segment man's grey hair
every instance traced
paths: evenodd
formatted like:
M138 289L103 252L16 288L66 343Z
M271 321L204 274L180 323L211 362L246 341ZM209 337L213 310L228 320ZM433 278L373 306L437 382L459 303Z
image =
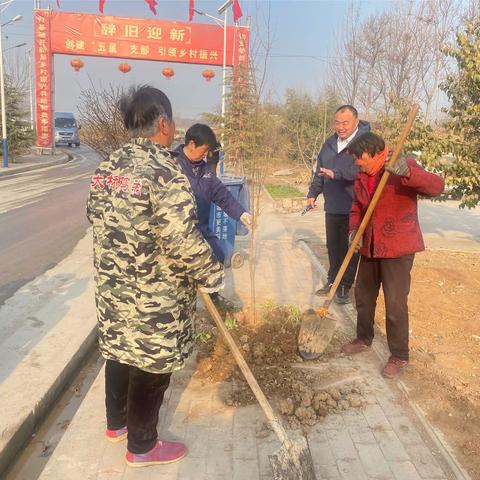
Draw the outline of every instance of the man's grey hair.
M154 136L158 129L158 123L161 118L165 118L170 123L173 117L171 104L167 96L160 90L148 85L140 85L142 86L131 87L128 93L121 98L119 106L125 126L132 138L140 137L145 138L150 138Z

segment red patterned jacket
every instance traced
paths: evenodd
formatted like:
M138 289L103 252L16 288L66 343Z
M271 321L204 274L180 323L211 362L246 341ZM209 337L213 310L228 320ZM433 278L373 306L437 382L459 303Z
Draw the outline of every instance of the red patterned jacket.
M411 171L409 178L399 176L391 174L384 189L370 221L363 235L363 245L359 252L366 257L385 258L395 258L424 250L425 248L418 219L417 196L434 197L440 195L444 188L444 181L440 176L426 171L414 159L408 158L407 162ZM354 198L350 215L350 231L357 230L368 207L371 197L368 191L367 183L369 176L361 171L357 176L354 185ZM383 172L383 168L377 175L379 180Z

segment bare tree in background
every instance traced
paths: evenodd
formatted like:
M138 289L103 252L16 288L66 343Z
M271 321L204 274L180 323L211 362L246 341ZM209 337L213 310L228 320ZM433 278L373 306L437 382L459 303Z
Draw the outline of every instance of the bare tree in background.
M417 40L420 36L419 25L415 17L414 4L412 0L395 3L395 9L380 16L379 20L388 24L388 33L384 39L385 45L384 54L381 59L378 72L382 77L385 83L383 94L383 106L387 113L392 110L394 105L403 99L411 101L418 96L420 81L423 71L423 66L419 64L420 56L418 50L419 44Z
M335 63L332 64L332 73L331 78L335 80L335 87L343 103L355 104L359 94L362 72L362 60L361 56L362 46L360 12L360 7L351 2L348 9L342 31L339 36L340 39L337 45L337 53Z
M22 109L24 109L25 115L29 112L31 117L33 117L33 92L31 91L33 88L33 74L32 70L33 66L29 62L33 61L30 56L31 52L30 51L16 55L8 55L5 61L5 73L9 83L10 87L14 88L23 93L21 100ZM31 122L33 126L33 118L31 118Z
M9 56L8 53L4 59L5 73L9 76L12 86L20 89L26 91L28 91L30 83L29 70L29 65L27 53L21 53L14 55L11 51ZM12 51L19 50L16 49Z
M289 159L304 169L307 179L311 174L313 166L322 145L331 131L331 120L338 105L337 98L332 90L328 89L317 99L308 94L299 92L294 89L288 89L285 95L286 99L285 104L281 112L283 123L283 133L286 140L285 150L288 154Z
M446 74L446 60L440 49L453 34L459 21L462 4L461 0L427 0L419 2L412 0L400 0L388 11L371 15L362 21L357 10L352 5L347 14L341 41L337 48L338 62L332 67L337 89L341 97L362 107L367 117L379 113L392 112L400 102L420 101L425 104L425 123L430 119L433 103L439 91L438 87Z
M357 104L362 107L365 114L365 119L370 119L375 106L380 98L384 95L385 89L385 83L382 75L379 74L382 59L385 55L386 46L385 42L388 32L388 23L375 18L368 18L362 26L362 35L363 45L359 52L361 60L362 78Z
M457 29L462 7L462 2L458 0L432 0L421 3L417 20L423 24L423 35L419 42L425 42L424 48L419 49L424 58L422 63L425 67L426 73L421 79L421 84L423 92L423 101L425 102L424 115L424 122L428 124L432 111L433 103L439 90L440 82L445 79L449 60L442 51L442 47L446 45L452 38Z
M124 93L121 87L110 85L105 89L97 89L91 81L90 87L81 92L79 98L79 120L82 127L82 140L101 156L102 159L106 159L111 153L119 148L128 141L129 137L124 125L121 113L119 109L119 102Z

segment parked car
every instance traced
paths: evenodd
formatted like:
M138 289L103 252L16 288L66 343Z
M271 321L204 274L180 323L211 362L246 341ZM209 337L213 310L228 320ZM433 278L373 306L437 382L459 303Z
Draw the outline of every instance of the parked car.
M55 112L54 120L55 132L55 146L66 145L70 147L73 145L80 147L79 127L73 113L67 112Z

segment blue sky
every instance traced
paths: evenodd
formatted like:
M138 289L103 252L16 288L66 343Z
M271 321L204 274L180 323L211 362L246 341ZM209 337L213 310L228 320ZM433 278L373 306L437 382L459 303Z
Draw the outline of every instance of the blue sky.
M335 55L335 48L350 0L271 0L271 46L266 89L273 100L281 100L286 88L291 87L314 94L320 91L325 82L329 63ZM118 59L84 57L85 66L78 74L68 65L72 57L57 55L55 59L55 99L56 111L76 111L78 95L89 83L89 77L98 86L111 84L128 86L135 83L149 83L164 90L171 99L175 114L182 117L194 117L202 112L218 109L220 104L221 86L221 68L215 69L216 77L208 84L201 76L202 66L174 64L175 76L169 82L162 77L161 72L166 63L153 62L129 61L133 70L124 76L117 69ZM188 0L158 0L157 18L150 12L144 0L106 0L105 14L145 18L188 21ZM32 18L33 0L17 0L2 13L2 24L18 14L24 15L22 20L3 28L4 49L25 42L31 45L33 37L33 23ZM267 1L239 0L244 14L239 23L245 24L247 17L251 16L252 36L265 36L265 21L268 5ZM98 0L60 0L62 10L73 12L98 13ZM391 7L393 0L365 0L361 2L364 15ZM195 0L195 8L213 15L224 0ZM6 52L7 61L12 61L13 54L24 59L27 46ZM41 0L42 8L57 8L55 0ZM194 22L209 23L207 18L195 15Z

